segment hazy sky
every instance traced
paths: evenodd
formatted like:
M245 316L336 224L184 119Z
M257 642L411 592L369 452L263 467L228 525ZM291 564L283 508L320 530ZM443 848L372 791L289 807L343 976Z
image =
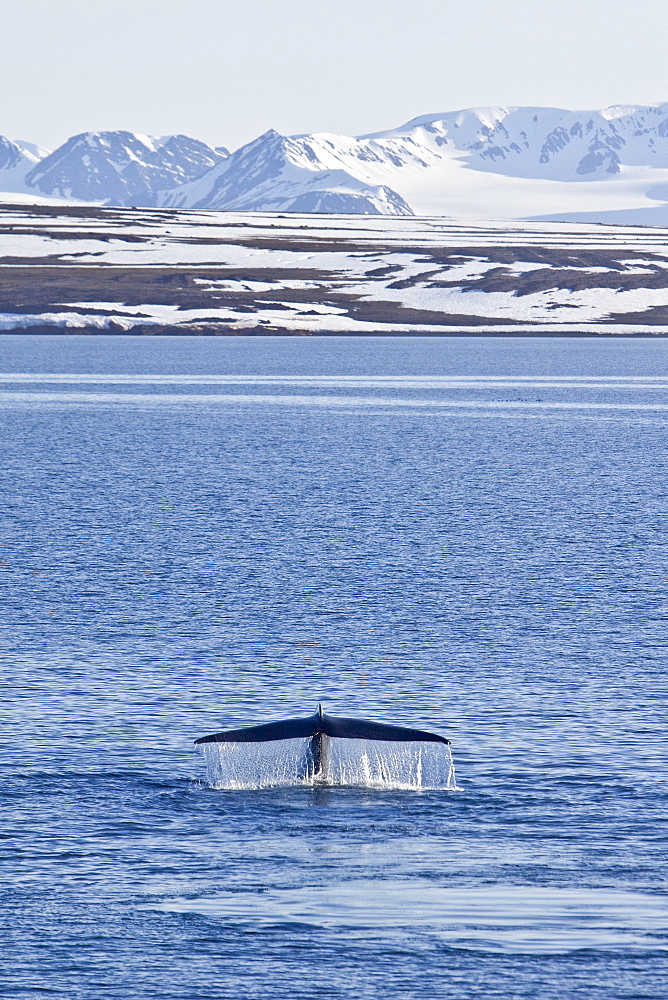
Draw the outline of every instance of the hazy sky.
M522 104L593 109L611 104L668 102L665 47L668 36L668 0L227 0L0 0L2 108L0 134L56 146L74 132L122 128L152 134L182 132L234 148L272 127L283 133L327 131L357 134L396 126L418 115L485 104Z

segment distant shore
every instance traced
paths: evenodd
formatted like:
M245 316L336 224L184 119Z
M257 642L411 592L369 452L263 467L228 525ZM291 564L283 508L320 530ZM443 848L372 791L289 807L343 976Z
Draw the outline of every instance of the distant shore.
M300 216L17 205L0 207L0 333L27 334L180 336L478 336L563 337L668 335L668 231L661 229L557 223L510 223L369 216Z

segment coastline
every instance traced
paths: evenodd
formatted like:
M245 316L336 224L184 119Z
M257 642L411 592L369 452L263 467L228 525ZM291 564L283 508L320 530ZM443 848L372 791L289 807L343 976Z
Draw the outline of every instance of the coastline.
M177 336L378 336L661 337L668 335L668 231L649 227L364 216L311 216L22 205L0 207L0 333L27 334Z

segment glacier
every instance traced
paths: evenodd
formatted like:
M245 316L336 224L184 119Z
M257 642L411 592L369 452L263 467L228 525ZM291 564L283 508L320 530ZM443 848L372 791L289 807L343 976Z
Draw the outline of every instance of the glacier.
M0 197L4 202L48 199L110 206L223 211L402 216L440 216L462 218L572 221L659 225L668 223L668 102L650 106L616 106L594 111L573 111L556 108L492 106L419 116L399 127L356 137L326 133L283 136L272 129L231 153L184 135L152 137L130 132L88 132L72 137L51 153L30 143L0 138Z

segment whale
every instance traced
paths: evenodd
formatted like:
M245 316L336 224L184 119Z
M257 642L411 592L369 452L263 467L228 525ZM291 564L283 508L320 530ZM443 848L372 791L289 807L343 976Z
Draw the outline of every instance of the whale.
M304 761L304 778L316 779L326 773L329 755L329 742L331 738L348 739L364 739L394 742L419 741L436 742L450 745L450 740L441 735L422 730L358 719L335 717L325 714L320 703L314 714L305 718L290 719L220 732L198 738L193 742L197 745L215 743L258 743L307 737L309 741Z

